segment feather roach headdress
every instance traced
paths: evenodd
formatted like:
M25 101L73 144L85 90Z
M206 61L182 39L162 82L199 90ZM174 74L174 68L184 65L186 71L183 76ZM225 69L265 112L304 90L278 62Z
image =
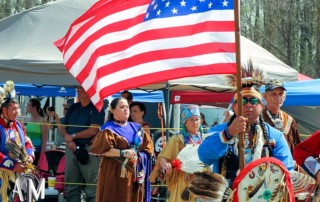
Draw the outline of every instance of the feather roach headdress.
M0 105L3 101L3 98L5 93L3 88L0 86Z
M4 87L0 87L0 98L1 104L7 100L13 99L15 97L16 93L14 86L14 82L10 80L8 81L6 81L4 85L2 86Z
M257 88L258 88L262 85L266 84L266 75L264 71L260 68L258 67L254 68L253 65L252 61L251 59L247 61L246 65L244 65L240 68L242 68L241 72L242 74L242 87L249 87L254 86ZM237 86L236 81L236 76L234 75L226 75L228 85L234 87L234 91L235 91Z

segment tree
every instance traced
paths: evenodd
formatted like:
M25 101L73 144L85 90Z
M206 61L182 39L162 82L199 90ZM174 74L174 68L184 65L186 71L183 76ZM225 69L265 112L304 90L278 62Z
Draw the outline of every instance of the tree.
M13 15L27 9L29 9L39 5L44 4L51 1L56 1L54 0L3 0L0 4L0 19Z
M241 0L241 30L242 34L268 50L288 65L309 76L315 78L320 78L319 39L320 27L320 7L317 0L289 0L285 1L263 0L249 0L251 1Z

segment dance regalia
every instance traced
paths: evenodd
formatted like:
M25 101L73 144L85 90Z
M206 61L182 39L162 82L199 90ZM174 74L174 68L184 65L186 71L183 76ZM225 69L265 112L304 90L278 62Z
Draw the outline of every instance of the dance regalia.
M172 169L171 174L167 173L162 177L165 182L170 195L167 201L177 202L190 201L194 201L195 195L191 194L189 196L189 200L183 200L182 197L188 185L188 181L186 180L190 174L185 172L178 169ZM196 135L199 138L195 138L189 135L185 134L186 135L181 134L177 135L173 135L169 140L164 148L158 156L158 160L161 156L166 159L170 162L174 161L182 150L186 147L187 144L192 144L197 145L202 142L200 134ZM159 174L162 170L159 160L157 162L150 177L150 182L155 182ZM208 166L201 170L209 170Z
M151 166L151 155L153 152L153 145L150 136L145 134L141 129L141 125L133 122L127 122L125 126L121 126L109 120L105 125L102 126L100 131L93 140L90 152L94 154L104 154L112 148L124 150L127 149L133 149L137 151L139 161L136 159L128 159L124 157L112 157L102 156L99 171L99 175L96 200L99 201L105 201L142 202L145 197L144 190L148 185L144 177L149 177ZM121 177L124 173L126 176Z
M204 141L199 147L198 151L200 160L209 165L213 164L213 172L217 173L221 173L222 163L222 159L227 155L233 155L237 160L238 152L238 143L236 138L229 139L226 135L227 127L227 123L223 124L220 124L210 130L213 134L204 140ZM279 160L284 163L288 170L293 170L294 165L292 156L288 147L286 141L281 132L273 128L266 124L266 128L268 136L269 145L266 145L266 141L262 147L265 148L271 145L271 150L270 152L271 156ZM229 168L233 170L229 172L231 177L233 178L229 178L232 182L234 178L239 167L236 165L236 167L231 168L227 166L227 173ZM239 161L232 160L230 164L235 164ZM265 153L261 150L261 156ZM247 162L248 164L250 161L250 157ZM265 156L268 157L268 155Z
M296 160L297 164L304 168L308 173L309 174L314 177L318 173L316 172L320 172L320 163L319 159L320 151L320 130L313 134L308 138L301 143L296 146L294 150L294 159Z
M273 145L269 154L274 158L267 157L263 157L263 150L260 154L261 158L254 157L256 153L252 156L252 162L245 163L245 167L239 172L239 168L238 159L229 159L229 163L226 168L227 172L226 178L219 174L218 163L228 152L237 157L235 148L238 144L233 140L237 138L232 137L233 143L225 130L227 130L227 124L221 124L213 130L219 129L223 132L217 132L206 139L200 146L198 151L200 159L207 164L214 164L216 173L203 173L201 174L195 173L195 178L192 182L189 190L198 196L200 201L209 198L215 201L219 201L223 199L228 199L231 201L281 201L285 200L290 201L295 201L294 197L314 186L315 181L308 176L298 172L293 171L293 160L289 149L282 133L266 124L269 141ZM229 153L226 157L230 158ZM245 159L247 158L245 154Z
M34 150L31 142L29 138L27 138L25 131L22 125L17 121L13 121L9 123L2 115L0 118L0 145L1 143L0 152L0 177L1 191L2 201L7 200L7 191L10 187L9 186L9 182L15 182L16 177L16 173L12 171L17 163L17 161L9 157L9 153L6 148L5 144L9 139L15 141L20 144L25 146L28 155L34 157Z
M263 119L269 124L282 132L283 132L289 146L291 153L293 154L294 147L301 142L297 124L295 120L288 114L287 113L280 110L279 114L276 117L270 113L270 111L265 108L262 113L263 115Z
M318 172L320 172L320 159L319 161L320 153L320 129L313 134L294 148L294 159L297 163L300 166L311 176L315 179ZM318 183L318 186L308 190L309 193L314 193L314 197L313 200L315 201L319 201L320 199L320 186Z

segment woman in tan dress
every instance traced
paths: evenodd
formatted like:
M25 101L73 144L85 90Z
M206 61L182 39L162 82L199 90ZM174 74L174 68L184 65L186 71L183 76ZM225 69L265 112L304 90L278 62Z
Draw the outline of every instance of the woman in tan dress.
M130 115L128 101L123 98L116 98L111 102L109 112L108 121L101 127L101 131L94 138L90 152L95 155L102 156L100 166L98 180L97 193L96 200L100 202L112 202L116 201L123 202L142 202L144 199L144 177L147 177L143 166L150 157L153 151L152 143L150 136L143 132L141 125L139 124L127 121Z
M150 177L151 182L154 182L159 175L159 171L160 172L164 173L164 180L166 184L167 188L170 193L167 201L172 202L181 202L190 201L190 202L195 200L195 195L194 195L188 191L187 187L189 182L190 183L193 175L173 168L171 162L176 159L179 153L187 144L191 144L198 145L202 142L202 128L200 122L200 112L198 106L194 105L190 105L182 110L180 119L182 124L180 134L172 136L164 148L158 156L157 160L156 165ZM209 168L205 168L206 170L210 170Z

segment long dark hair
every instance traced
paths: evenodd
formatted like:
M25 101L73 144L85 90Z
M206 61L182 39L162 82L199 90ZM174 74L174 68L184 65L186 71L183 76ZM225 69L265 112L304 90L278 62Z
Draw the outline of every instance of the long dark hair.
M111 113L111 108L112 110L116 109L116 108L118 104L121 99L126 100L125 98L121 97L117 98L116 98L111 101L110 105L110 109L108 110L108 114L107 121L111 121L109 120L113 121L114 120L114 116L112 112Z
M44 113L41 107L41 104L39 100L35 98L32 98L28 101L31 102L31 103L34 108L35 106L37 111L41 117L44 117Z

